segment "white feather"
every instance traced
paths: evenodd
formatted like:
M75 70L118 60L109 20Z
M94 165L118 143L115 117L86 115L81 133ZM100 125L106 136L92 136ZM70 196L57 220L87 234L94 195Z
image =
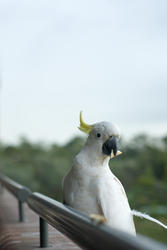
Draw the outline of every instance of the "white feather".
M133 213L131 214L137 217L143 218L156 223L160 225L166 229L167 229L167 226L158 220L152 217L147 214L139 212L139 211L134 210L130 211Z

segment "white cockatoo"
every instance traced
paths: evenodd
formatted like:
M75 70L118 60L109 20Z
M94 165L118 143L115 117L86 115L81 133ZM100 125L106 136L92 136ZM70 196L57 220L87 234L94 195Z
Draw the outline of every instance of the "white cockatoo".
M106 218L106 224L134 235L136 234L133 218L134 215L146 218L156 222L164 226L162 223L149 216L136 211L131 211L125 191L121 183L115 175L111 171L108 164L110 159L111 158L121 153L117 148L117 142L120 137L120 133L119 129L115 124L107 122L102 122L91 125L86 124L83 120L81 111L80 116L80 125L79 129L88 134L88 138L83 148L74 158L72 167L63 180L63 195L64 203L88 215L102 215L98 218Z

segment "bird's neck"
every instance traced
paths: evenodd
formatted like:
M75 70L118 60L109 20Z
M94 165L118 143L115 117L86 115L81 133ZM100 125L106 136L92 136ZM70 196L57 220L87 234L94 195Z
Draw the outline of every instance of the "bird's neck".
M108 163L110 158L103 155L101 151L99 152L93 147L89 145L86 144L82 150L80 152L77 157L81 162L80 163L85 166L92 167L108 167Z

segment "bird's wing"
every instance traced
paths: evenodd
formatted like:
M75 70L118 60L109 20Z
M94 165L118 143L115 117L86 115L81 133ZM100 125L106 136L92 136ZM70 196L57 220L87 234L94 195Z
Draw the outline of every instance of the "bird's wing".
M97 194L97 199L99 207L102 212L102 214L107 220L107 224L122 230L131 232L131 233L135 234L135 230L133 220L133 218L126 195L121 183L120 183L118 179L114 181L109 178L107 179L103 180L98 184L99 188Z
M117 214L126 208L127 209L129 209L129 206L126 195L122 186L122 185L115 180L114 179L115 183L112 183L112 184L106 180L104 181L106 182L102 181L98 186L97 199L99 207L105 217L109 219Z

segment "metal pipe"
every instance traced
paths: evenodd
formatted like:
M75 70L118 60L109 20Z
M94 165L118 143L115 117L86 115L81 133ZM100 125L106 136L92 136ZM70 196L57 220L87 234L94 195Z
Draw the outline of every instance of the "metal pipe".
M48 225L45 220L40 217L39 219L40 229L40 247L43 248L48 247Z
M31 191L27 187L23 186L16 182L6 176L2 174L0 174L0 187L1 185L3 189L4 188L5 188L10 192L17 198L18 202L18 207L19 221L22 222L24 221L24 212L23 203L27 201L29 194L30 196ZM0 188L0 194L3 190L1 192L1 187Z
M0 194L3 194L4 188L3 190L3 186L0 182Z
M70 207L66 206L59 202L39 193L32 193L28 198L28 204L31 209L35 212L49 224L57 229L78 244L81 248L89 250L99 250L103 249L108 250L114 249L115 250L126 250L124 249L133 250L167 250L166 245L161 244L145 237L139 236L135 237L122 231L117 230L104 224L99 224L90 220L90 218ZM43 236L41 236L41 240L43 239ZM43 229L41 229L42 234Z
M24 222L24 213L23 202L19 200L18 201L18 206L19 216L19 220L20 222Z

